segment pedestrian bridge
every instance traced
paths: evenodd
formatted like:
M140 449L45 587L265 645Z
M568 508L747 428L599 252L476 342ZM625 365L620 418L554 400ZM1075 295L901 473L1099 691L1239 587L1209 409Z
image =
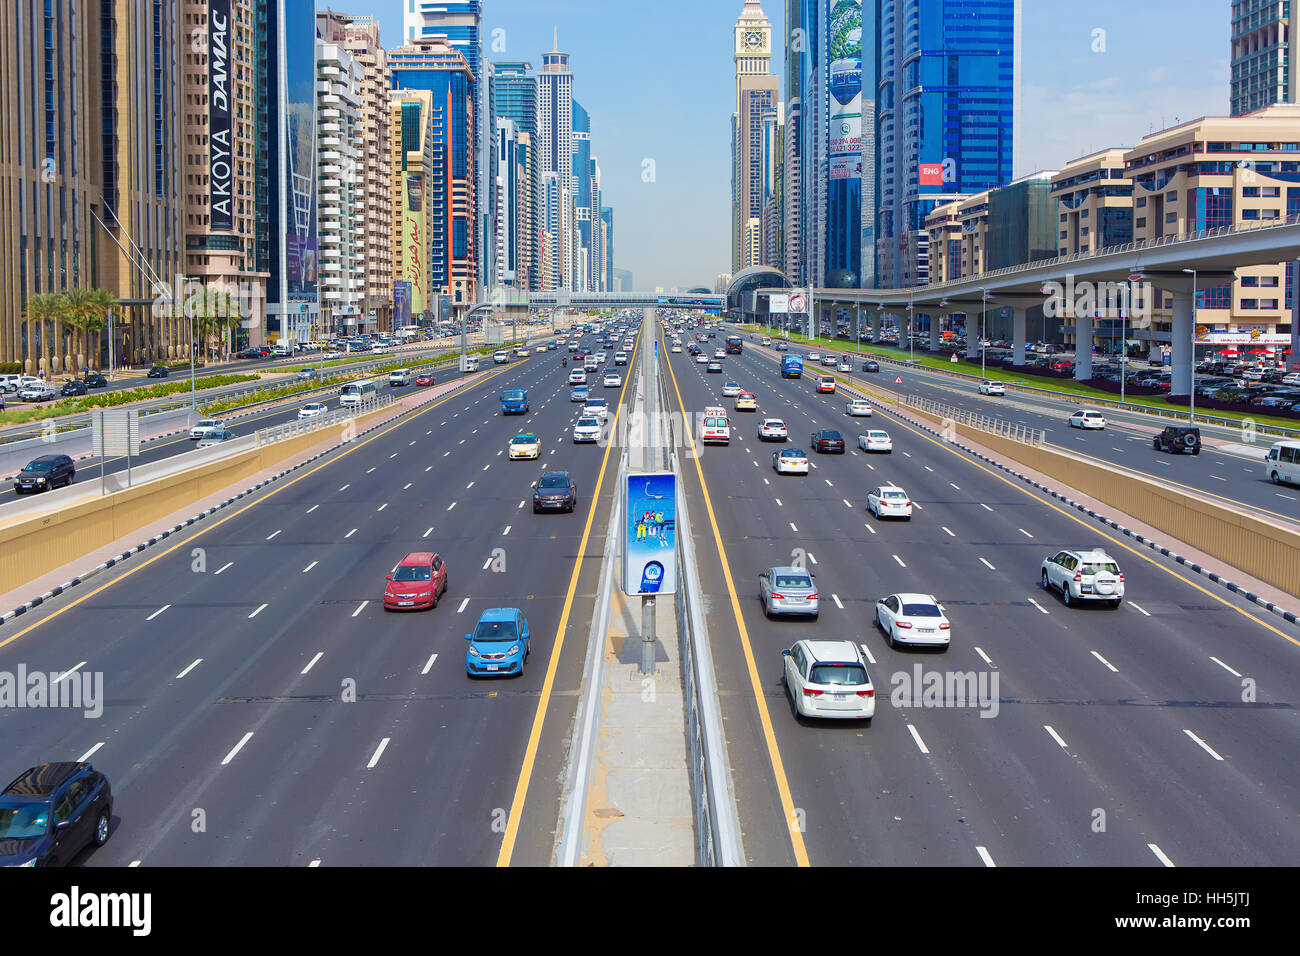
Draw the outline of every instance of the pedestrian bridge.
M721 310L725 302L724 295L703 293L697 291L669 293L661 292L571 292L561 291L524 293L516 290L499 290L490 295L488 300L476 303L470 311L519 312L526 310L640 308L657 307L691 309Z

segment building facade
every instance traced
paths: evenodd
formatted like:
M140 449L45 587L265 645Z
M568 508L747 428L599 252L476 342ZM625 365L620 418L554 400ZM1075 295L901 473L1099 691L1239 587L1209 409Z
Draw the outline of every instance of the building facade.
M762 225L764 194L765 162L772 159L764 150L764 117L770 111L778 108L780 101L780 78L771 74L772 36L771 24L757 0L747 0L734 27L734 58L736 81L736 97L732 123L732 161L733 191L732 214L732 269L738 271L759 263L762 257Z
M1300 28L1300 6L1293 0L1233 0L1231 7L1230 65L1231 73L1231 115L1240 116L1273 104L1297 103L1297 92L1300 88L1300 46L1297 42L1297 32Z
M548 208L545 220L546 228L552 230L548 238L552 256L551 270L555 284L552 289L574 290L574 241L565 224L573 220L568 211L573 204L575 181L573 170L573 76L569 68L569 55L559 50L557 33L552 50L543 54L543 66L538 78L538 153L541 174L553 173L556 178L553 208Z
M526 136L528 142L529 208L525 240L529 258L527 264L528 285L518 287L538 291L541 272L539 257L541 248L537 240L539 226L537 197L540 193L540 168L537 155L538 143L538 82L529 62L496 62L491 65L489 96L492 120L509 119L518 131L522 142Z
M364 229L364 181L361 175L364 158L364 142L362 134L362 88L366 77L363 65L340 44L317 40L316 59L319 130L318 169L318 207L320 254L320 328L312 331L315 339L323 332L336 333L373 330L371 323L364 322L366 277L363 247Z

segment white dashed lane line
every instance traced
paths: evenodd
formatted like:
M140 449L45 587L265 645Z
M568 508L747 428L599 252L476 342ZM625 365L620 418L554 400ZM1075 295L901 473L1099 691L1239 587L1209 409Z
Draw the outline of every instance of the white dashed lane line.
M370 602L368 600L364 600L354 611L351 616L354 618L358 616L365 608Z
M1209 659L1238 678L1244 677L1243 675L1216 657L1212 656Z
M151 621L160 615L169 608L172 606L169 604L165 604L146 618L146 621Z
M1097 651L1094 650L1090 653L1100 662L1112 672L1116 674L1119 670Z
M248 620L257 617L268 605L264 603L257 608L251 613L248 616Z
M177 675L174 679L179 679L183 678L199 664L203 661L203 658L197 658L189 665ZM81 760L85 760L86 758L82 756Z
M323 656L323 651L318 651L308 663L304 667L299 674L303 675L307 674L312 668Z

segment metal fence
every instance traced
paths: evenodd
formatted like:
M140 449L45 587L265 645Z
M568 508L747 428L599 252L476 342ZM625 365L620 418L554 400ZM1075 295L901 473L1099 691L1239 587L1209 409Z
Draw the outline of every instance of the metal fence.
M945 423L950 422L962 425L1000 437L1006 438L1039 448L1045 444L1045 430L1037 429L1021 424L981 415L914 395L902 396L902 403L912 408L941 418Z
M394 397L387 393L357 405L304 419L296 420L256 431L257 443L259 447L338 424L358 416L386 407L394 403Z

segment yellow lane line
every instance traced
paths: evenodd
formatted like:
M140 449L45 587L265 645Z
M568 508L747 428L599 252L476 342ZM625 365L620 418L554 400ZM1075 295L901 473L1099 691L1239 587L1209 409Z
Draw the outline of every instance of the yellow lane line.
M0 642L2 648L97 595L103 591L189 544L203 535L273 497L294 484L331 465L364 446L407 424L420 416L465 393L460 390L454 390L446 396L415 412L408 419L404 412L400 420L369 438L356 444L320 465L276 488L263 496L225 517L202 528L195 534L130 569L125 573L53 612L49 616L38 621ZM468 391L480 386L508 369L503 369L487 376L470 386Z
M810 863L802 833L796 824L797 817L788 780L775 738L771 717L758 673L753 651L730 570L729 559L722 541L711 499L698 456L694 462L703 493L715 543L721 559L721 564L741 642L753 696L757 706L763 733L781 801L785 821L797 866L808 867ZM665 362L670 372L678 402L684 419L686 412L671 362Z
M547 712L563 647L564 638L591 532L597 507L617 429L630 376L624 376L624 382L609 432L611 439L607 444L600 471L590 501L590 507L572 572L546 673L513 797L497 862L498 867L510 866ZM632 349L634 357L640 342L640 329Z

